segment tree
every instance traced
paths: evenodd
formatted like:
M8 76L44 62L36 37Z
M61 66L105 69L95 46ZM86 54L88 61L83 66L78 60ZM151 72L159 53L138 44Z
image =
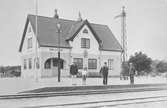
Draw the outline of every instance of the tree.
M4 73L5 70L3 66L0 66L0 73Z
M141 74L143 71L149 73L151 71L151 67L152 59L150 58L145 54L141 52L136 52L135 55L130 57L129 62L129 63L132 62L133 63L138 75L142 75Z
M156 70L161 73L167 72L167 62L161 61L156 65Z

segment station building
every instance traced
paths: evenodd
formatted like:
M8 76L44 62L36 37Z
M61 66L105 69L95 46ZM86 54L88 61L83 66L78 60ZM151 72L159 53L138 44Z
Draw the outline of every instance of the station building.
M121 67L121 55L122 49L120 44L115 37L112 32L107 25L99 24L92 23L87 20L83 20L80 14L78 20L72 20L59 18L56 10L54 17L49 17L32 15L28 15L26 21L20 45L19 50L21 57L21 77L35 77L37 76L41 78L48 77L56 77L58 74L58 50L60 47L61 69L61 76L69 76L70 74L69 69L70 71L70 66L74 61L78 66L80 72L84 67L88 67L88 75L93 75L99 74L99 71L104 62L107 62L109 69L109 76L120 76ZM57 25L61 25L59 29Z

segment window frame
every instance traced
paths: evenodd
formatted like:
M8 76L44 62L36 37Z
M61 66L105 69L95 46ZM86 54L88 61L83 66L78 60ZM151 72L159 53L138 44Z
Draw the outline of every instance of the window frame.
M83 69L83 58L73 58L73 62L77 65L78 69ZM76 62L75 60L80 61L82 62L80 63Z
M28 37L27 44L27 49L33 48L32 47L33 45L32 38L31 36L29 39Z
M27 68L27 60L25 58L23 61L23 69L26 70Z
M113 70L114 64L114 59L108 59L108 66L109 70Z
M32 69L32 58L29 58L28 61L28 68L31 69Z
M31 31L31 27L28 28L28 33L31 33L32 29Z
M88 61L88 69L97 69L97 59L93 58L89 58ZM96 63L92 65L92 64L90 66L90 62L91 61L95 61L95 62ZM95 63L93 62L91 62L91 63ZM91 66L93 67L90 67Z
M38 56L36 59L36 64L35 62L36 66L36 69L40 69L40 58Z
M81 48L84 48L89 49L90 47L90 39L88 38L81 38Z
M88 30L85 28L83 31L84 34L88 34Z

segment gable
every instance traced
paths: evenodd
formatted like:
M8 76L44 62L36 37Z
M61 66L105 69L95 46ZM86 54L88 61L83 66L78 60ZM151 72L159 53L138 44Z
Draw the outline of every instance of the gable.
M101 50L112 51L116 51L121 52L122 50L121 46L118 41L113 34L107 25L96 24L90 23L89 23L86 19L83 23L76 31L68 40L74 41L73 40L81 29L82 29L84 25L87 25L91 31L93 35L96 39L99 45L99 49Z
M21 41L19 48L19 52L23 51L22 50L23 45L26 32L27 32L28 24L29 22L28 17L27 17L24 29Z
M90 54L98 54L99 52L99 44L91 30L87 25L84 25L80 31L78 33L73 40L74 41L70 41L70 45L72 46L72 53L82 53L85 51L83 50L87 50L89 53ZM87 48L82 47L82 40L84 39L89 40L89 47Z
M73 40L80 31L85 25L89 28L93 35L96 39L100 46L101 41L99 37L98 37L96 33L93 29L90 24L87 20L85 20L81 23L83 24L79 27L78 26L78 30L77 28L75 32L74 33L74 35L73 33L71 37L66 40L70 41L68 40L72 41L73 41Z
M27 22L24 32L24 36L22 38L22 43L20 44L22 44L20 48L20 52L27 53L27 52L31 52L35 51L36 43L36 36L35 36L33 28L30 22L28 20L28 24Z

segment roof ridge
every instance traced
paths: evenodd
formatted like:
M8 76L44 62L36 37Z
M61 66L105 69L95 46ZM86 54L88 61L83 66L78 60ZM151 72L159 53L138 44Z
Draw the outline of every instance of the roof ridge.
M80 22L80 21L69 19L59 18L58 20L71 21L75 22L76 23ZM37 15L38 17L41 17L50 19L54 19L56 18L45 16ZM88 22L91 24L105 26L109 26L105 24L93 23ZM36 16L36 15L32 14L28 14L28 16ZM86 19L82 21L82 22L86 20L89 21Z
M107 27L109 26L105 24L101 24L97 23L99 24L95 23L90 23L90 24L102 26L107 26Z
M74 20L69 19L59 18L58 20L70 21L77 22L79 22ZM38 15L36 16L41 17L50 19L54 19L56 18L45 16ZM28 14L28 16L35 16L37 15L32 14Z

